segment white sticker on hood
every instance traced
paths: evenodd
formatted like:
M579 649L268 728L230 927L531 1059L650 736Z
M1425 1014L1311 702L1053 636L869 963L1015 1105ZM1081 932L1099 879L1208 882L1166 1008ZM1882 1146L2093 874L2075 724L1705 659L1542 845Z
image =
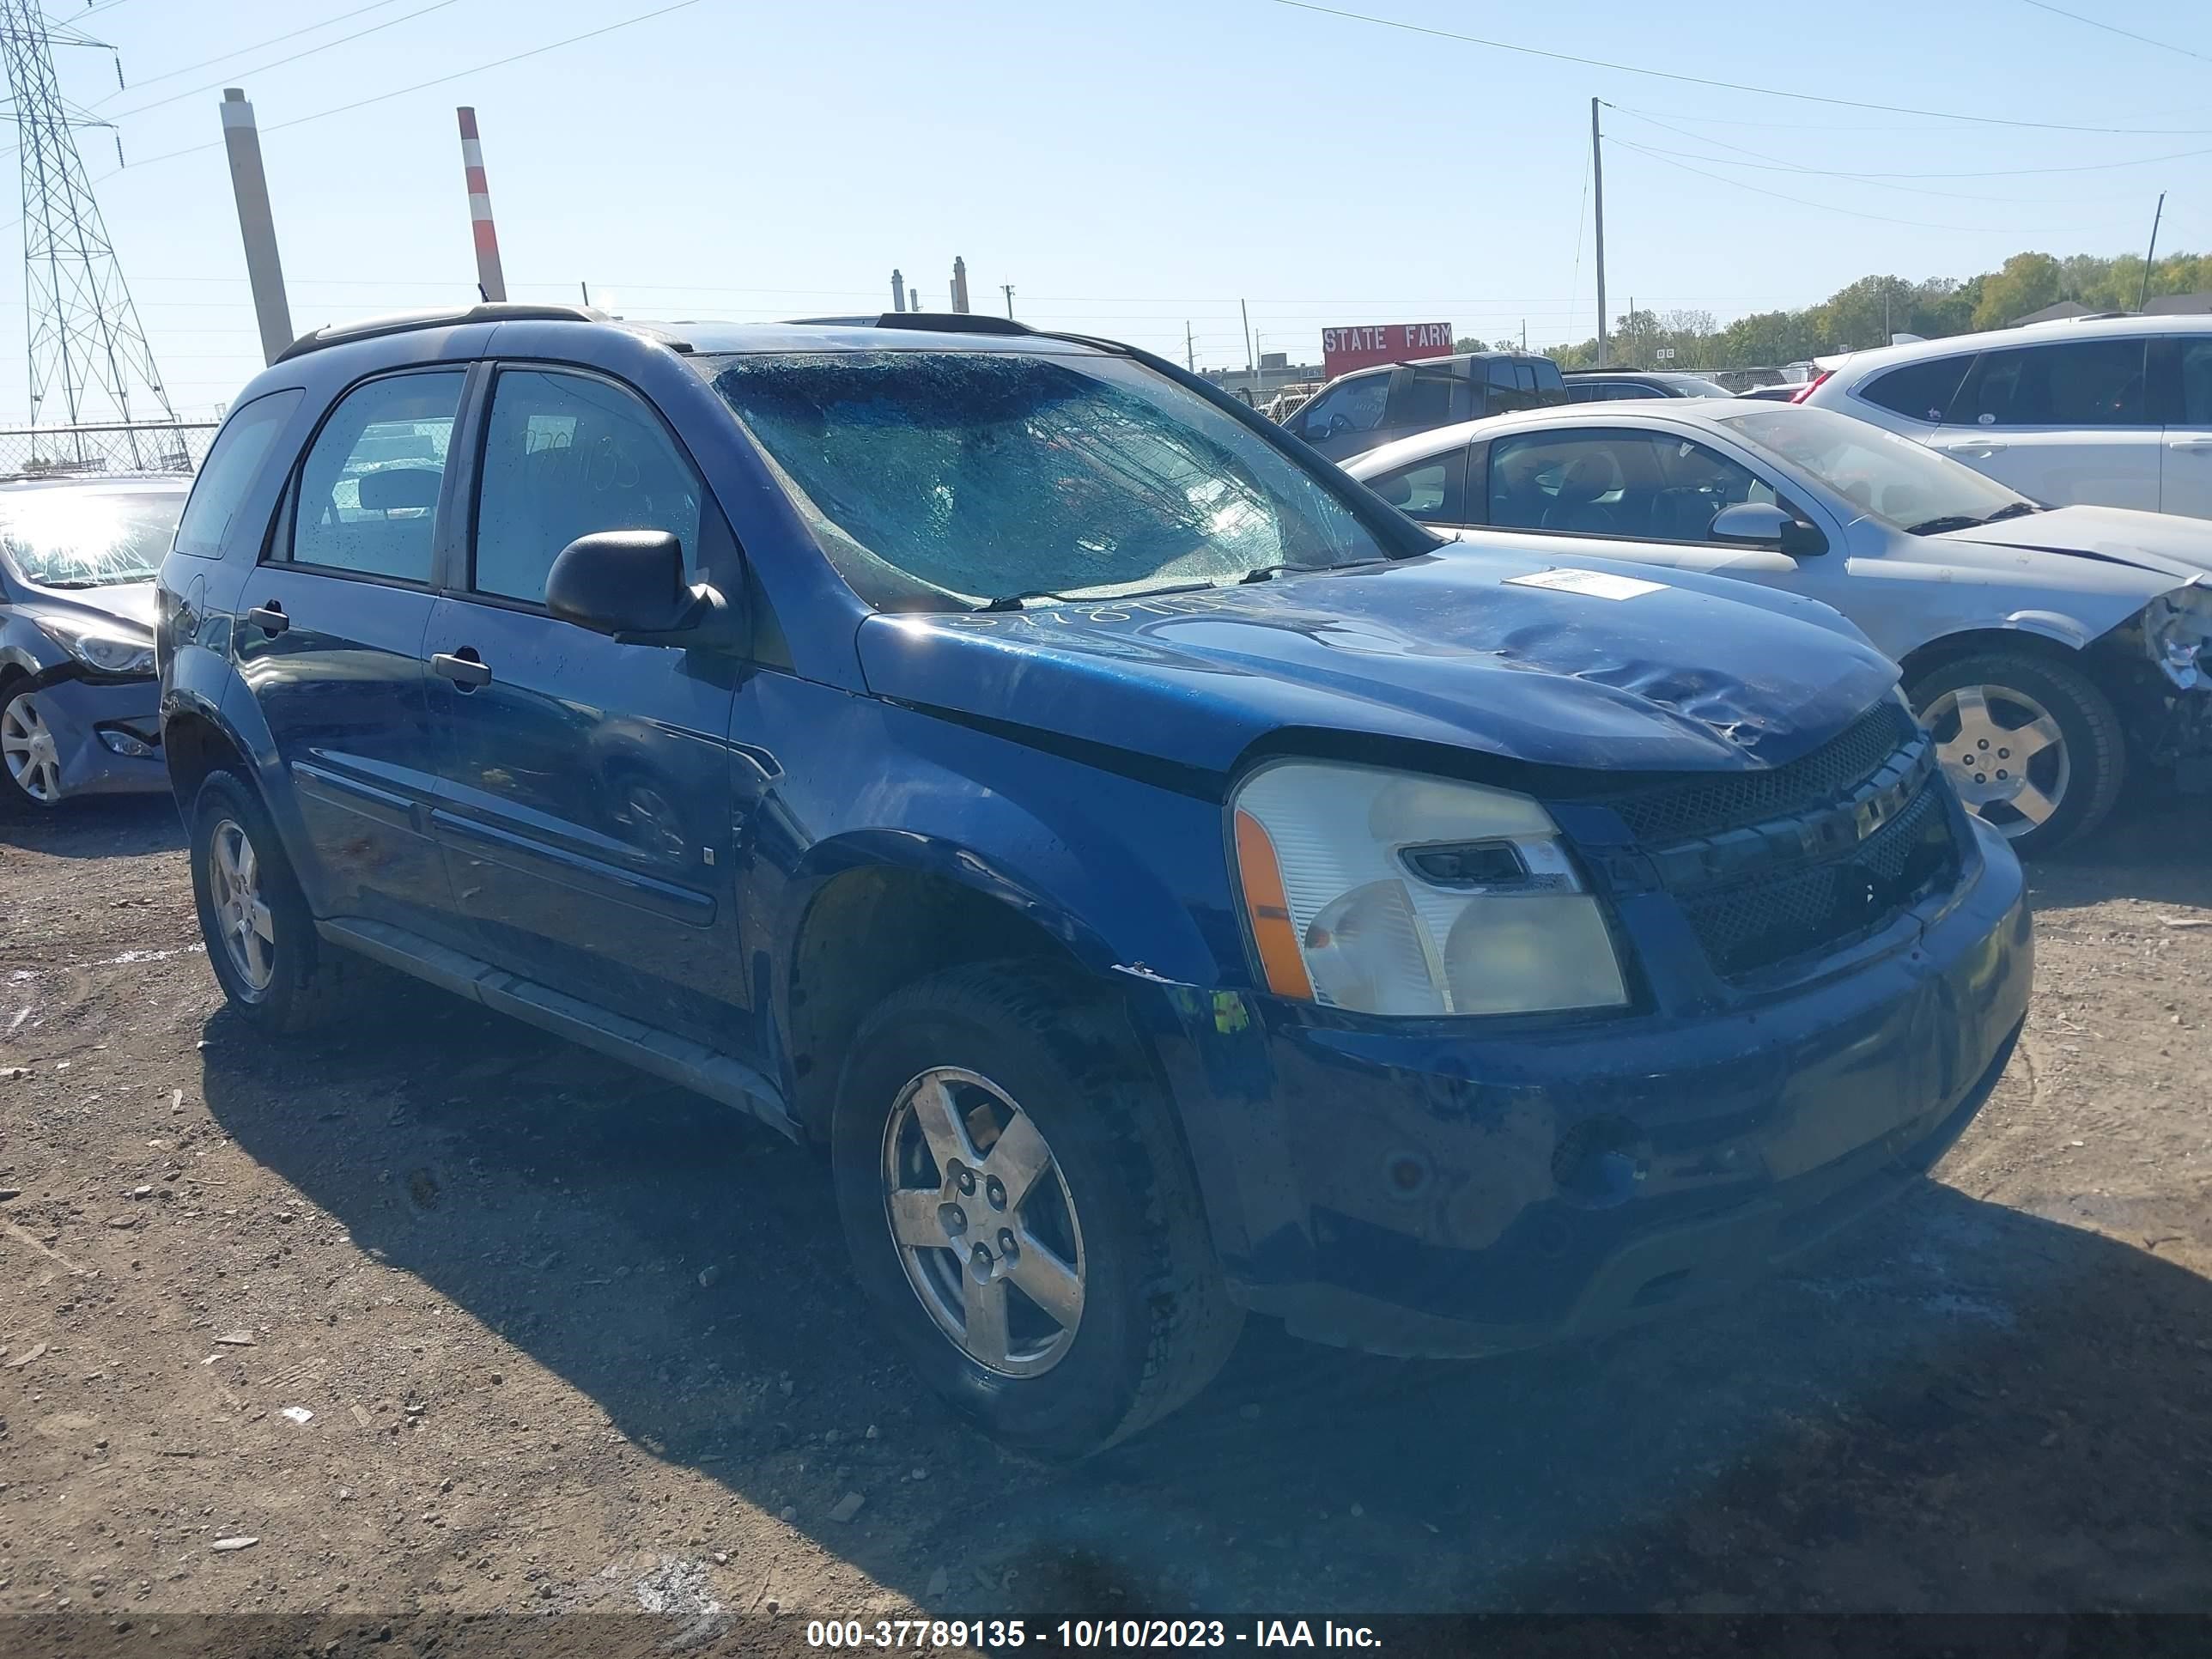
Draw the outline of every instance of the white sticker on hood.
M1595 571L1567 568L1504 579L1507 584L1571 592L1615 601L1625 600L1665 589L1665 584Z

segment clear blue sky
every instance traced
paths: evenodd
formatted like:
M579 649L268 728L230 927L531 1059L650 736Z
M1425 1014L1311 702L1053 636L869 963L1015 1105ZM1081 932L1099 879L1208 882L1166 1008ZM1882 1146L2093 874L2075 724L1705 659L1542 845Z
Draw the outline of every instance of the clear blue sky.
M1606 179L1611 307L1740 312L1812 301L1862 274L1967 275L2018 251L2140 252L2159 190L2169 190L2163 250L2212 244L2212 155L2076 173L1869 182L1784 170L1926 173L2076 167L2212 148L2212 15L2183 0L2142 0L2124 25L2204 57L2140 44L2017 0L1865 0L1800 32L1804 9L1738 0L1671 7L1565 0L1538 8L1437 0L1342 0L1347 9L1564 52L1762 87L2031 120L2179 131L2163 135L2040 132L1832 108L1520 56L1255 0L962 1L787 4L704 0L592 40L322 118L301 118L653 10L667 0L398 0L363 9L357 0L48 1L50 14L115 45L131 89L118 93L107 53L64 52L64 89L120 126L127 167L106 131L79 135L109 228L179 410L222 403L259 363L217 115L221 84L243 85L258 112L295 325L473 297L474 272L453 106L477 106L512 298L573 298L580 279L631 317L767 318L878 307L894 265L941 307L954 254L966 257L975 307L1003 309L1006 282L1024 320L1114 334L1181 356L1188 319L1203 365L1243 362L1240 297L1265 348L1313 357L1324 325L1441 319L1493 339L1526 328L1537 347L1593 331L1592 256L1585 196L1589 97L1608 100ZM24 409L20 323L0 356L0 413ZM21 254L11 248L0 289L21 319ZM360 14L252 52L254 43L356 9ZM277 60L392 20L391 26L283 64Z

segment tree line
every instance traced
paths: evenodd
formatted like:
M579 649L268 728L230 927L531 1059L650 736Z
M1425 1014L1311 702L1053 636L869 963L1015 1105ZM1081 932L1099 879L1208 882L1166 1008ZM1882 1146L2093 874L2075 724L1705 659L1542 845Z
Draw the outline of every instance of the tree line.
M2074 300L2094 311L2132 311L2143 290L2144 262L2141 255L2058 257L2027 251L2013 256L1997 270L1960 279L1867 276L1810 307L1753 313L1719 326L1711 312L1632 310L1616 319L1607 344L1612 364L1687 370L1772 367L1850 349L1887 345L1892 333L1910 333L1930 338L2007 325L2025 315L2062 301ZM2147 290L2151 296L2212 290L2212 254L2181 253L2157 259ZM1597 341L1593 337L1546 351L1565 369L1598 366ZM1477 337L1456 341L1459 350L1519 349L1517 339L1487 347Z

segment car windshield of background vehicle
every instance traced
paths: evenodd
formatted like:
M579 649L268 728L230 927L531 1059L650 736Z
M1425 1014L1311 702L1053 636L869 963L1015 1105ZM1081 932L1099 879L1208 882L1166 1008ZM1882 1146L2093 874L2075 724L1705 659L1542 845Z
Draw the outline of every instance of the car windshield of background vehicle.
M33 488L0 496L0 538L19 573L29 582L50 589L84 589L151 581L175 532L185 497L185 491L106 491Z
M1784 406L1727 414L1717 422L1743 441L1802 469L1868 514L1893 526L1922 534L1967 527L2038 509L2036 504L1962 464L1936 453L1914 441L1844 416L1814 408Z
M726 356L699 361L700 369L781 471L840 573L871 605L930 609L1026 594L1105 598L1169 585L1227 583L1269 567L1322 568L1383 558L1387 551L1340 496L1228 413L1139 365L1118 359L976 351L888 351Z

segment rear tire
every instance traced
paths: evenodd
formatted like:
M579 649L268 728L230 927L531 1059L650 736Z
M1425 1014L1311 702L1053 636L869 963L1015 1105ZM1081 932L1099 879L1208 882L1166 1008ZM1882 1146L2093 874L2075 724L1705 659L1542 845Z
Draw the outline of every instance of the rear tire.
M195 796L190 823L191 872L196 904L210 964L231 1007L268 1033L289 1035L326 1025L337 1015L357 979L353 961L323 942L271 820L253 789L233 773L219 769L207 776Z
M1150 1079L1126 1019L1111 1003L1071 994L1058 978L1030 964L1002 962L951 969L895 993L862 1024L843 1070L831 1124L831 1158L839 1210L858 1276L925 1382L1002 1441L1049 1457L1080 1458L1134 1433L1194 1396L1227 1359L1243 1324L1212 1253L1188 1155L1163 1091Z
M1969 810L2004 833L2015 853L2024 860L2053 851L2093 830L2109 814L2124 780L2126 750L2120 719L2106 695L2081 670L2060 659L2024 652L1992 651L1948 662L1917 679L1908 689L1909 700L1936 736L1939 756Z

